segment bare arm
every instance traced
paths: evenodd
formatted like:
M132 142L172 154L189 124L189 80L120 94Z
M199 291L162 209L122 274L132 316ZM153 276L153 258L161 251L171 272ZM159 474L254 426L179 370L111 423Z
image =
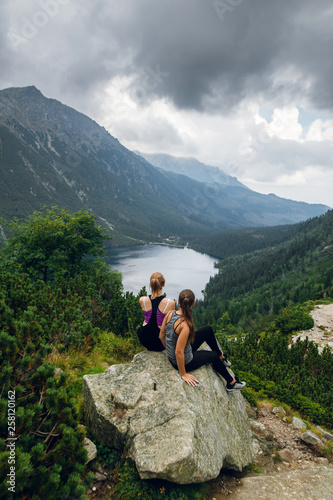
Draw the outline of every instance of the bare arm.
M180 330L176 346L175 354L176 356L178 369L181 376L184 381L188 384L194 386L198 385L198 380L194 376L189 373L187 373L185 369L184 352L186 344L187 343L190 331L188 326L185 322L180 325Z
M141 308L143 311L151 309L151 303L149 297L145 296L141 296L139 299L139 303Z
M164 347L166 348L166 336L165 327L167 320L167 316L166 316L163 321L162 325L160 329L159 338L161 341Z

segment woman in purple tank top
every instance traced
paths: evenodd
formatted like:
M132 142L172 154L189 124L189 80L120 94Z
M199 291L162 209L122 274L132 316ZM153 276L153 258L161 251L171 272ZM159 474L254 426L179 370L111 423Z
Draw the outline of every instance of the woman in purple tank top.
M154 351L161 351L165 349L159 338L160 330L162 324L165 316L168 312L175 309L175 304L174 300L166 298L162 291L162 290L165 285L165 280L162 274L157 271L150 276L150 283L151 295L140 297L139 302L141 308L144 314L144 320L142 325L137 332L141 344L149 350Z

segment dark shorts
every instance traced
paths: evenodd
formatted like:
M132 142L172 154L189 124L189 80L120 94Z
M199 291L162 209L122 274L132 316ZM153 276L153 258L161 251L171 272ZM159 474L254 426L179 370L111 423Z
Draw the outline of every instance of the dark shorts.
M149 327L149 325L138 327L137 334L141 344L147 349L151 351L155 351L159 352L165 349L159 337L160 329L156 327L157 329Z

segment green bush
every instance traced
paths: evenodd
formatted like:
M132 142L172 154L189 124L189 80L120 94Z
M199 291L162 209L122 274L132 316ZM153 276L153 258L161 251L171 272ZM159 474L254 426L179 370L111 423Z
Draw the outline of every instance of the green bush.
M123 344L117 341L119 337L127 337L129 344L142 319L137 297L132 294L123 294L120 274L112 271L102 261L90 258L101 254L104 237L100 229L93 226L95 217L83 211L73 215L53 208L44 214L36 213L26 222L14 220L11 227L15 235L6 241L5 247L0 251L0 357L0 496L8 498L60 499L85 498L85 492L91 479L86 472L86 452L84 446L84 433L79 426L77 389L66 372L57 370L48 360L51 353L82 349L87 353L93 353L100 338L111 343L104 351L116 356L122 354ZM9 393L15 396L15 428L10 429L9 424L13 416L9 411ZM15 467L15 493L8 489L7 476L11 471L10 466ZM15 443L10 450L7 443Z
M311 315L306 311L304 307L300 306L295 306L293 307L285 308L277 317L275 321L275 326L280 332L284 334L288 334L294 331L307 330L311 329L314 325L314 321Z
M258 400L256 392L250 387L245 387L243 391L242 390L242 395L244 396L251 406L257 406Z

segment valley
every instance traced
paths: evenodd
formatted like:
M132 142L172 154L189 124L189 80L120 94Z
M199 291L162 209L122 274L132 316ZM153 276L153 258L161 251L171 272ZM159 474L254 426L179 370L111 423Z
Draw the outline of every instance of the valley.
M158 163L155 157L147 157L151 162L126 148L95 121L58 101L44 97L35 86L21 88L11 88L0 91L0 135L2 147L0 161L0 216L8 220L14 217L25 218L34 211L44 207L59 206L72 211L87 209L95 215L99 223L108 229L112 238L112 246L129 245L141 242L162 242L171 235L177 235L184 245L189 239L238 228L271 226L295 223L325 213L329 206L303 203L254 192L221 170L201 163L194 159L179 159L166 155Z

